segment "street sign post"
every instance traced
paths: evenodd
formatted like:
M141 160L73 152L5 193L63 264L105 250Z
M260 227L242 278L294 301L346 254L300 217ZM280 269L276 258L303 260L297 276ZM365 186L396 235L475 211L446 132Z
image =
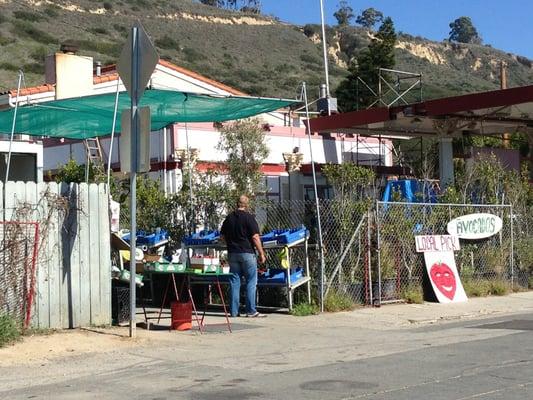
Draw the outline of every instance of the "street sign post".
M159 59L158 54L141 24L137 21L131 29L127 42L122 50L117 66L117 70L131 98L130 173L130 218L131 222L130 239L130 337L135 337L136 331L136 323L135 319L136 313L136 286L135 282L136 266L135 256L136 246L136 176L139 171L139 154L141 153L139 136L141 131L140 122L140 115L138 104L154 69Z

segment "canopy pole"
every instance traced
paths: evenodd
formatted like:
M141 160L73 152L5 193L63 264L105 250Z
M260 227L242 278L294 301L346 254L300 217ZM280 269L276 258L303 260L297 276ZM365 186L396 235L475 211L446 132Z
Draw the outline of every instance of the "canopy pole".
M193 164L191 160L191 157L189 144L188 125L185 121L185 130L186 142L187 152L186 150L187 158L187 167L189 170L188 174L189 186L189 194L190 216L190 225L189 223L190 234L193 234L195 230L194 216L193 195L192 178L193 168Z
M320 210L318 195L316 175L315 168L315 164L313 156L310 126L310 119L306 83L302 82L302 95L305 106L306 116L307 120L306 129L309 143L309 147L311 160L313 183L317 221L319 246L320 264L320 306L321 312L324 312L324 283L325 265L323 247L322 229L321 225Z
M21 83L23 75L23 71L19 69L19 73L17 89L17 93L13 118L9 144L8 156L6 168L5 178L4 182L7 184L9 176L11 159L12 151L12 144L14 139L14 135L16 124L16 120L18 108L20 92Z
M114 111L113 121L111 135L111 139L109 148L107 168L107 185L109 196L111 196L110 181L111 166L112 160L112 156L114 137L116 126L116 121L118 109L119 89L120 82L120 78L117 78L117 83L115 100Z
M328 65L327 46L326 31L325 27L324 14L323 0L320 0L321 18L322 38L323 48L324 68L326 83L326 94L328 99L330 98L330 94L329 71ZM328 115L330 115L330 108L328 103Z

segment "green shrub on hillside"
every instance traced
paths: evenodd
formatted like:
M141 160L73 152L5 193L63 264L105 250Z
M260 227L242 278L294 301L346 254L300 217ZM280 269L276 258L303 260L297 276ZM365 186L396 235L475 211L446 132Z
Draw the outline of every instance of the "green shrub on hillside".
M18 19L33 22L37 22L43 20L43 16L39 14L27 11L13 11L13 16Z
M173 38L167 35L165 35L161 38L156 39L154 45L162 49L172 49L176 50L179 49L179 42Z
M34 26L30 23L25 21L12 21L13 28L12 33L35 41L44 44L57 43L58 41L56 38L46 32L39 29Z

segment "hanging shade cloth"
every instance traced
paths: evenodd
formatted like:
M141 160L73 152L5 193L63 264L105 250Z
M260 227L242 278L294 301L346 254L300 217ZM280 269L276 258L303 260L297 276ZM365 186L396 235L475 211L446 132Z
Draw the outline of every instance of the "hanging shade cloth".
M60 138L81 139L109 135L112 129L116 93L97 95L19 106L16 120L15 133L36 136L44 136ZM249 117L277 110L297 102L295 100L205 95L166 90L149 89L145 91L139 105L141 107L149 106L151 110L151 130L155 131L175 122L221 122ZM14 109L0 112L0 133L11 133ZM121 92L119 98L116 132L120 132L120 111L130 108L130 98L126 92Z

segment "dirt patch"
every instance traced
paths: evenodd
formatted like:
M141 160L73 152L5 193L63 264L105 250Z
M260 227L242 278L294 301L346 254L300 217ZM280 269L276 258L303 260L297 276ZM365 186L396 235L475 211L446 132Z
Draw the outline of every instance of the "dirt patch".
M21 341L9 346L0 349L0 361L1 366L6 366L18 364L35 363L43 362L61 357L65 357L87 353L101 353L111 351L116 349L135 346L144 341L144 339L138 339L132 340L127 337L128 329L120 328L108 328L106 329L98 329L84 330L86 329L57 331L49 334L38 334L24 337Z

